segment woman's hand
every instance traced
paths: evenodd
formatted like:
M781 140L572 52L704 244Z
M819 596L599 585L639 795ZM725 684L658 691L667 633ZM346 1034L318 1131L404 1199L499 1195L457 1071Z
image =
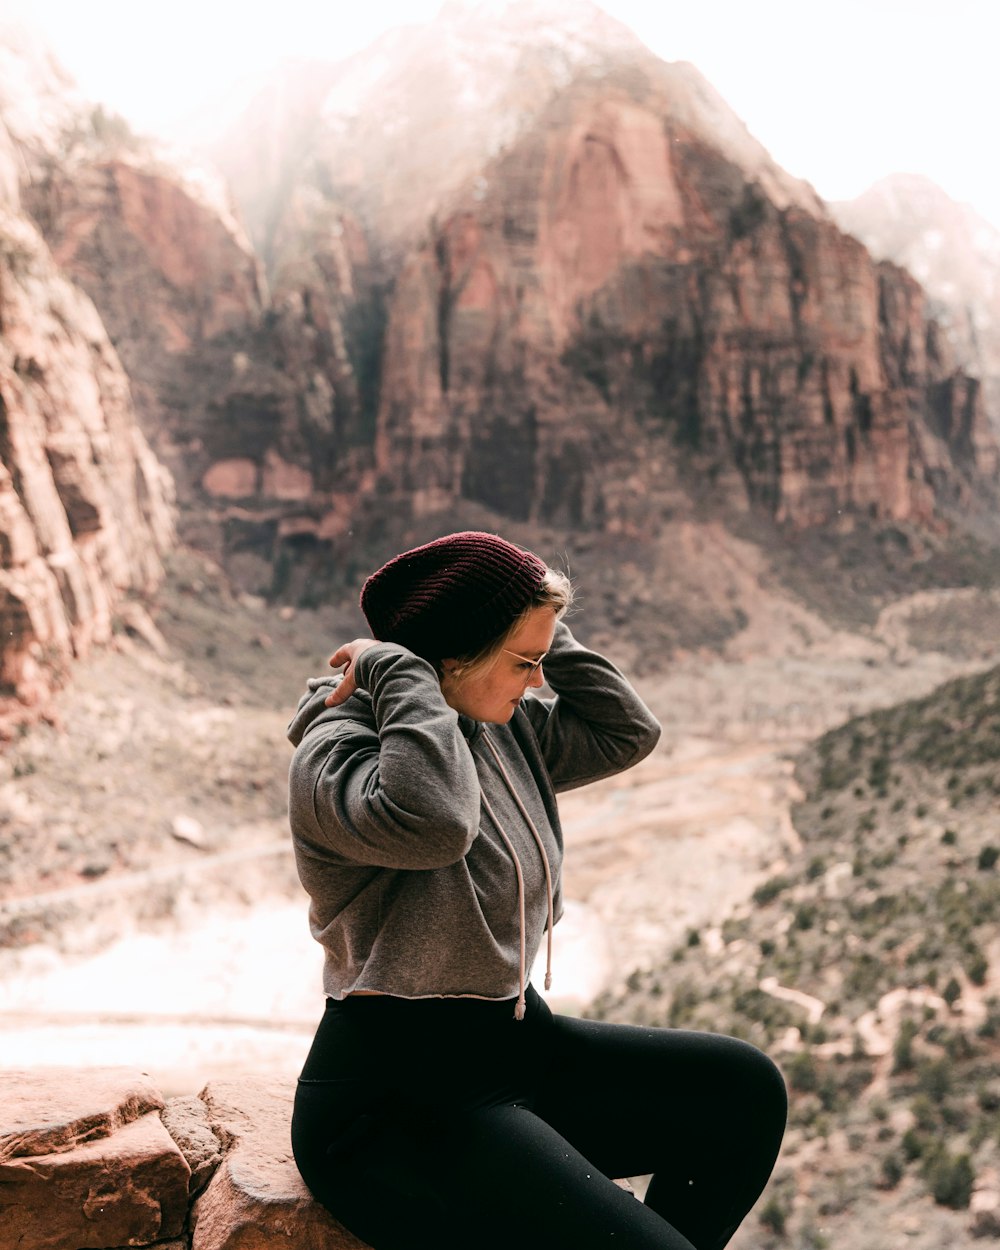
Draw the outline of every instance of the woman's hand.
M341 646L329 659L329 665L334 668L345 666L343 678L336 688L324 701L326 706L331 707L344 703L357 689L354 671L357 660L364 651L375 644L376 640L359 638Z

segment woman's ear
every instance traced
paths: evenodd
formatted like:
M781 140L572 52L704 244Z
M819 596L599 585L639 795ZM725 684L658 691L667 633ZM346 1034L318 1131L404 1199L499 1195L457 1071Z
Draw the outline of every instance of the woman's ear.
M458 660L454 658L447 658L440 661L440 667L443 675L454 675L459 666Z

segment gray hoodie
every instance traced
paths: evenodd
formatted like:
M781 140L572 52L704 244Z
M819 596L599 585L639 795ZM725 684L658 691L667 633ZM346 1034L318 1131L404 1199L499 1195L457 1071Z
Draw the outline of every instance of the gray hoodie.
M648 755L659 737L659 725L626 679L610 662L576 642L565 622L559 622L544 671L555 698L526 693L508 724L483 726L446 704L434 666L399 645L379 642L362 653L354 667L358 690L340 706L329 708L323 703L339 676L312 679L287 732L295 750L290 769L289 813L298 873L311 899L310 930L325 949L324 990L336 999L358 989L405 997L470 996L497 1000L523 995L524 965L532 962L544 932L561 913L562 833L554 794L622 771Z

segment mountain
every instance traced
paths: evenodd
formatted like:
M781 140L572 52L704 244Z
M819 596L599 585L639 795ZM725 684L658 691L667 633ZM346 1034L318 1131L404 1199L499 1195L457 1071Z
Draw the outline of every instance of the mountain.
M919 280L930 298L929 311L946 333L958 364L983 382L986 409L996 424L1000 419L1000 230L966 204L958 203L931 181L918 175L896 174L879 181L854 200L831 203L830 210L841 227L861 240L875 257L902 265Z
M150 450L136 420L126 374L91 300L63 274L22 204L22 182L35 157L58 142L81 117L69 87L49 58L30 42L15 41L0 46L0 462L0 625L3 641L0 662L0 706L5 712L0 728L8 730L6 713L14 708L16 718L44 709L68 664L109 639L116 624L125 617L142 626L141 607L128 601L148 595L164 575L160 557L173 541L173 484Z
M450 0L432 22L389 29L369 47L340 63L294 62L284 68L214 153L241 203L252 234L272 271L280 267L283 244L290 242L284 214L302 210L302 199L342 201L386 249L395 250L419 237L456 191L479 178L483 168L533 127L553 100L574 80L609 81L639 68L663 65L628 28L587 0L482 0L477 4ZM752 179L761 180L781 207L794 202L812 211L822 212L816 192L780 169L715 91L691 65L679 63L664 70L671 83L670 107L677 119L719 148Z
M996 453L976 387L957 371L945 339L927 322L923 291L894 265L876 265L861 246L838 230L811 188L779 169L692 65L666 65L592 5L447 6L429 26L392 33L339 67L295 67L259 101L222 156L268 265L275 298L307 290L310 309L327 308L357 385L352 463L312 462L312 497L300 500L298 543L356 536L369 504L400 524L474 504L502 518L600 533L647 534L699 495L796 525L824 524L845 513L928 523L949 505L967 506L970 484L995 479ZM371 282L360 299L354 284L360 262ZM344 479L360 472L365 487L353 496Z
M720 641L743 628L745 608L699 567L700 525L764 533L774 549L806 529L899 525L936 538L972 523L993 542L998 452L977 384L959 369L915 279L840 231L811 189L779 168L692 65L663 63L590 3L506 4L448 5L432 24L391 33L340 65L290 67L248 113L222 157L231 186L82 101L49 61L8 43L3 115L11 135L4 183L59 278L90 298L126 377L138 428L176 487L179 538L216 559L243 590L317 603L341 591L397 546L458 525L504 529L593 569L603 628L619 621L623 588L643 602L641 628L657 654L696 638ZM63 420L62 383L50 378L54 422ZM667 587L684 586L685 603L663 602Z

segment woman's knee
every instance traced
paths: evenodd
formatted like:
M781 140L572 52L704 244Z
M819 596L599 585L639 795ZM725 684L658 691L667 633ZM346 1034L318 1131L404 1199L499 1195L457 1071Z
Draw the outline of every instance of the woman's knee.
M758 1104L761 1110L768 1109L784 1126L788 1103L786 1083L779 1067L767 1054L752 1044L741 1039L726 1037L725 1042L731 1054L734 1084L742 1092L742 1097Z

